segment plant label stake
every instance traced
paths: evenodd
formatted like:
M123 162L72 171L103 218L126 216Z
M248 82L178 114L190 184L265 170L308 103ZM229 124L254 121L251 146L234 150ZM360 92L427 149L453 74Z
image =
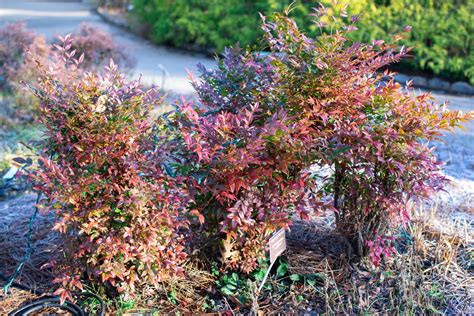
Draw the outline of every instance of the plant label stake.
M286 240L285 229L281 229L275 233L269 240L268 244L269 248L270 259L270 263L273 264L276 260L286 249Z
M286 249L286 240L285 229L282 228L278 231L269 239L268 244L270 259L270 265L267 270L263 280L258 290L259 293L263 287L274 264L276 260Z

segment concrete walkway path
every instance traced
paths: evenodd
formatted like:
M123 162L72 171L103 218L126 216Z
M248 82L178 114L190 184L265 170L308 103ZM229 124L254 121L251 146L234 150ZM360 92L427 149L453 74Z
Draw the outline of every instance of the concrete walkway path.
M137 61L134 75L138 77L141 73L143 82L161 85L163 78L163 71L159 68L159 64L166 70L167 74L165 82L165 89L171 89L178 93L192 93L192 88L187 77L187 69L193 71L198 62L211 67L215 64L213 60L203 55L193 54L167 48L155 46L149 42L133 34L104 22L101 17L94 13L90 5L79 2L49 2L0 0L0 27L7 22L25 21L29 27L50 40L59 35L63 35L73 31L81 22L87 22L102 28L112 34L116 41L124 45L131 55L135 57Z

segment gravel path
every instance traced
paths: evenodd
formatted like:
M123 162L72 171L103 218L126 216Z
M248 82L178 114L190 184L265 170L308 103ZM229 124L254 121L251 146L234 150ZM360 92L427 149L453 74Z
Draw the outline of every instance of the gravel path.
M454 178L470 180L474 190L474 120L465 124L463 129L459 128L444 137L445 142L436 144L437 148L436 152L441 160L446 162L445 169L446 173ZM435 92L434 96L438 102L449 102L448 108L454 110L459 110L465 112L474 111L474 97L461 97L436 94Z

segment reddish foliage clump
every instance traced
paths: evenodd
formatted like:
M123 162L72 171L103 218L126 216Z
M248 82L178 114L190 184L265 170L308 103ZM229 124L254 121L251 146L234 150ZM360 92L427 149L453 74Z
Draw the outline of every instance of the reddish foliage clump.
M187 203L186 190L182 187L178 178L170 178L163 173L156 154L161 148L155 148L149 139L151 125L149 110L161 101L154 90L142 91L138 82L126 83L112 61L103 76L82 72L79 67L84 57L75 60L71 45L71 38L68 34L56 48L56 63L46 66L38 62L40 81L37 89L32 88L40 101L40 121L46 128L46 138L42 145L42 156L37 167L30 175L36 189L44 193L43 210L56 212L57 220L54 228L65 236L64 258L59 258L55 263L55 271L61 274L54 280L62 286L55 292L63 299L70 298L70 290L82 289L82 280L86 279L112 287L126 296L137 294L142 285L154 285L171 275L181 273L179 265L185 257L182 234L178 231L188 225L182 215Z
M356 30L356 17L348 18L344 11L337 17L326 16L327 11L322 7L314 12L322 35L308 38L286 14L277 14L263 23L264 43L269 50L267 55L244 52L238 48L227 50L214 71L200 66L200 77L193 81L200 102L178 102L176 112L163 116L156 125L151 123L148 111L160 102L153 90L144 92L137 83L126 83L114 63L110 63L103 76L81 70L88 53L75 59L76 53L70 36L64 37L49 68L42 65L50 61L37 60L40 83L34 91L41 101L40 118L47 131L39 166L30 176L36 188L46 194L45 210L53 209L59 218L55 228L66 236L65 261L57 261L63 275L55 280L63 285L57 293L66 298L70 289L81 289L83 279L105 282L127 295L133 295L135 288L145 284L156 284L171 274L181 273L179 265L185 256L183 230L188 227L188 214L196 216L201 224L191 226L208 241L214 254L220 245L221 259L226 267L249 272L256 267L258 259L264 257L267 238L277 229L289 227L295 217L308 218L329 210L335 212L337 231L349 240L358 256L368 254L376 265L382 256L392 254L392 230L410 221L410 203L442 188L446 181L428 143L474 115L447 111L435 105L428 94L416 96L395 83L390 72L378 72L407 54L407 50L378 41L368 44L350 42L348 33ZM102 63L102 57L94 56L90 62L94 66ZM327 26L322 21L334 21Z
M406 56L408 50L379 41L368 44L350 42L348 34L356 30L357 17L348 18L344 11L337 17L327 16L327 10L323 6L315 11L316 25L321 28L321 36L308 38L286 14L277 14L263 24L264 41L270 51L266 58L232 49L227 51L217 70L201 69L200 80L194 82L200 99L200 104L184 103L179 105L176 125L189 154L190 167L185 168L185 173L197 180L196 206L202 213L210 234L220 235L223 242L223 259L229 265L249 272L264 253L265 239L276 229L289 226L295 213L307 219L309 211L334 210L338 229L352 244L355 255L361 256L370 251L374 263L378 263L381 255L391 253L391 229L410 220L410 200L429 197L429 193L441 189L446 181L428 143L472 117L472 115L446 111L433 103L430 95L415 96L394 82L392 73L378 71ZM331 173L323 175L314 170L329 169ZM334 21L326 25L321 21ZM395 41L404 35L396 35Z
M135 65L135 61L127 52L125 47L115 42L110 34L99 28L83 22L79 27L72 35L74 40L72 43L72 50L76 50L80 54L84 53L85 57L80 67L89 71L101 71L108 63L112 58L122 71L130 71Z
M17 23L7 24L2 28L0 30L0 87L3 88L11 86L12 77L16 76L18 70L24 59L24 49L30 46L34 41L37 35L26 27L26 23L19 22Z
M196 207L203 214L208 232L220 231L222 241L221 248L222 260L229 266L248 272L256 267L256 260L264 255L266 241L269 235L277 229L289 226L294 215L307 219L309 210L331 207L322 201L319 191L309 172L310 152L311 136L308 129L310 125L308 120L295 121L281 103L276 85L278 76L266 58L250 54L242 55L239 49L227 50L217 70L207 70L201 66L201 77L194 84L201 100L201 104L183 103L179 105L178 124L183 141L190 153L189 163L194 167L186 171L194 179L204 178L202 182L194 181L197 189Z
M280 79L280 92L284 100L284 106L296 124L303 122L309 125L308 130L311 139L306 145L314 158L312 163L321 166L329 166L332 170L332 175L324 180L327 194L332 197L338 230L351 241L358 255L364 255L368 249L379 258L382 253L390 253L390 242L385 242L391 228L410 220L410 201L429 197L429 193L441 189L446 181L441 172L441 163L437 161L429 142L438 139L444 131L453 129L465 121L473 118L473 114L450 112L434 104L428 93L416 97L410 88L406 90L393 81L393 74L379 71L405 56L409 50L377 41L367 44L349 41L348 34L356 30L357 17L350 17L342 10L338 16L328 16L328 10L322 6L315 11L316 25L321 28L321 34L315 38L309 38L299 30L295 22L285 15L275 15L272 22L264 22L265 39L272 53L272 62ZM394 41L401 39L404 35L395 35ZM326 26L322 21L333 21Z

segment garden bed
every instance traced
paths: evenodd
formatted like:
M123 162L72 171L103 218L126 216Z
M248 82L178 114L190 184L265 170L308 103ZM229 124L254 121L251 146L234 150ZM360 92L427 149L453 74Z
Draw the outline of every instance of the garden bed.
M130 71L131 60L109 35L84 24L75 36L61 36L53 46L43 45L41 37L32 37L23 24L8 25L0 31L11 44L19 34L39 51L29 54L17 46L3 69L8 89L18 96L17 77L28 81L30 103L19 103L34 113L34 123L45 127L40 141L32 143L30 156L7 162L22 168L16 183L40 192L37 197L26 194L0 201L0 263L4 268L3 280L12 275L26 289L38 289L63 303L80 300L83 292L103 298L109 314L132 312L257 314L276 313L347 314L378 313L468 313L472 307L472 273L473 195L471 180L448 182L431 145L458 126L474 118L474 113L465 114L435 105L429 93L417 95L399 85L390 72L379 73L408 54L406 48L381 41L364 44L350 41L358 17L341 26L345 11L331 13L322 6L314 12L320 22L329 20L338 31L319 35L314 39L301 32L287 10L264 21L262 27L269 53L266 57L238 47L226 49L214 69L199 65L197 78L192 81L197 96L174 102L171 112L162 113L174 96L163 97L162 91L125 80L120 65ZM286 251L279 257L272 252L272 234L287 231ZM5 310L22 304L25 292L4 292ZM86 309L98 311L97 302L86 301ZM437 154L450 153L451 148L444 148ZM462 167L471 170L468 160Z
M169 284L161 298L129 302L108 302L108 313L123 312L125 316L134 312L187 313L204 312L247 313L254 307L261 313L384 313L397 312L403 309L407 312L418 312L435 311L450 314L469 313L474 308L472 301L474 282L472 274L472 237L474 233L474 212L464 206L474 197L460 192L457 198L447 203L441 196L436 208L431 206L419 212L405 238L400 241L397 254L378 269L374 269L365 264L349 265L344 246L332 232L334 219L331 215L308 222L295 222L288 236L288 250L271 275L262 293L252 304L238 302L239 295L226 301L221 295L217 277L199 269L199 262L188 262L188 277ZM0 264L12 271L20 263L25 250L28 221L34 209L35 195L27 195L0 203L0 233L1 239ZM46 291L51 290L51 273L42 266L58 254L62 241L47 229L51 222L48 215L39 215L34 225L33 252L17 281L31 288L36 288ZM6 313L38 296L25 291L13 289L11 293L3 296L0 305L0 313ZM240 292L252 298L248 287L241 284ZM457 183L450 188L451 196L456 196ZM239 276L239 280L245 284L245 276ZM460 212L466 221L460 221ZM176 299L182 302L176 305Z

